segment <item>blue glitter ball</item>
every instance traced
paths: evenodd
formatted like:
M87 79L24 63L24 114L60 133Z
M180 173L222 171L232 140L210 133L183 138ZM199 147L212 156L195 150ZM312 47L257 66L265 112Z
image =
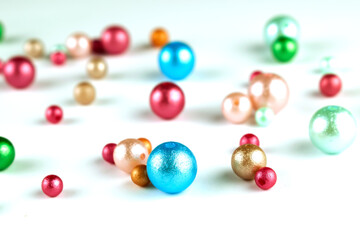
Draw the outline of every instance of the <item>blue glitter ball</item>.
M163 47L160 52L158 60L160 68L163 74L169 78L173 80L181 80L187 77L192 71L194 67L195 63L195 56L191 48L187 44L180 42L171 42Z
M148 158L147 165L147 170L148 176L151 182L155 187L164 192L173 194L178 193L183 191L191 185L195 178L197 173L197 165L195 157L188 147L182 144L175 142L165 142L156 147L151 153Z

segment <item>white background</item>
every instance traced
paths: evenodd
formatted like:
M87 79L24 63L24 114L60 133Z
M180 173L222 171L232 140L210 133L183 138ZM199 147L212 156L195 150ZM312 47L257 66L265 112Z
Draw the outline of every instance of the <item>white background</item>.
M85 70L86 60L70 61L63 67L52 66L47 59L35 61L37 75L35 83L28 89L19 91L11 88L0 77L0 135L12 141L16 149L16 159L10 168L0 173L0 239L43 239L47 238L82 239L265 239L359 239L359 158L359 137L349 149L337 156L327 156L312 146L308 136L308 124L313 112L326 105L335 104L348 108L358 120L360 116L359 99L360 88L359 75L359 1L351 1L181 1L87 1L83 0L41 1L0 0L0 19L6 27L6 40L0 44L0 59L7 59L22 52L24 41L32 37L42 38L48 50L55 44L64 42L68 35L76 31L82 31L93 37L97 37L105 26L115 23L125 26L131 35L131 47L125 55L108 58L109 72L107 79L92 82L97 89L97 99L92 106L79 106L73 100L73 88L78 82L88 80ZM154 146L169 140L178 141L188 146L196 156L198 164L198 174L193 184L185 192L175 195L168 195L152 187L142 189L131 183L130 177L101 159L101 150L105 144L138 137L148 137ZM158 70L157 61L158 50L147 47L151 30L158 26L166 27L172 40L181 40L189 43L196 53L196 66L194 72L185 80L178 83L186 94L186 107L179 117L171 121L162 121L151 112L148 101L150 92L157 83L167 80ZM226 95L235 91L246 92L249 75L255 69L277 73L287 80L291 91L289 103L268 128L258 128L251 119L247 124L234 125L225 121L221 114L221 102ZM231 171L231 155L242 135L249 132L256 133L268 158L268 165L277 172L278 182L270 191L260 191L254 183L241 180ZM298 20L302 32L299 54L291 64L279 64L272 59L261 35L266 21L275 15L283 13L290 15ZM321 77L318 67L320 58L329 55L340 59L337 72L343 81L343 89L339 96L329 99L319 96L318 83ZM57 174L64 180L64 192L53 200L44 196L40 187L42 179L49 174ZM60 125L49 125L44 119L45 108L53 103L62 106L65 118Z

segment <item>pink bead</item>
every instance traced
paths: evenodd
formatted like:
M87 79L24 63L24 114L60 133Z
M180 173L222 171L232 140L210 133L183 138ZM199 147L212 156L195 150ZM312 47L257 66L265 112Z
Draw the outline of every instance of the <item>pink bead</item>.
M153 112L160 117L164 119L171 119L175 118L179 114L180 114L184 107L185 103L185 97L183 91L175 84L171 82L164 82L157 85L152 91L150 97L150 105Z
M101 39L93 39L92 42L92 53L97 54L104 54L105 52L105 50L101 41Z
M124 52L125 52L129 45L130 39L128 32L123 28L119 26L111 26L107 28L106 28L102 34L101 39L101 40L103 47L108 54L113 54L111 55L120 54Z
M55 175L48 175L43 179L41 187L42 187L42 191L45 192L43 193L50 197L55 197L59 195L62 192L63 188L63 184L62 179Z
M115 164L113 156L114 150L117 145L114 143L110 143L106 145L105 145L102 151L102 156L104 160L112 164Z
M262 168L256 172L255 177L255 181L258 187L264 190L267 190L273 187L275 184L277 180L277 176L274 170L268 167L264 167Z
M3 70L3 74L7 83L13 87L18 89L22 89L28 87L34 81L35 75L35 68L31 61L28 58L20 56L17 56L12 58L4 65Z
M51 106L50 106L46 109L45 116L48 121L49 122L55 124L59 123L62 119L63 117L63 113L62 109L59 106L53 105Z
M2 72L4 64L0 58L0 74L2 74Z
M59 51L52 53L50 56L50 58L53 64L59 66L65 64L65 63L67 59L66 54L60 51Z
M321 78L319 86L320 87L320 91L323 95L328 97L332 97L336 95L340 92L342 86L342 82L340 78L337 75L333 74L326 74Z
M262 74L262 71L257 70L253 72L252 73L250 76L250 81L254 79L254 77L255 77L260 74Z
M260 143L258 137L253 134L249 134L251 133L244 135L240 140L240 141L239 145L250 144L251 144L255 145L260 146Z

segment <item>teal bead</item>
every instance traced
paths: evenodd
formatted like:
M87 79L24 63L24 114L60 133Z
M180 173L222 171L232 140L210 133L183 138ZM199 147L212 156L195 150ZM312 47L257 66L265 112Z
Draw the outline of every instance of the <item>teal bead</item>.
M270 46L271 46L275 40L282 36L287 37L293 39L298 42L300 35L300 27L296 20L291 17L287 16L276 16L268 21L266 25L264 30L264 34L265 40L269 47Z
M339 106L326 106L317 111L313 116L310 122L309 129L309 134L312 144L325 153L330 154L337 154L343 151L351 145L354 141L356 137L356 130L357 126L356 121L351 112L344 108Z
M275 114L273 110L271 108L267 107L263 107L263 108L258 109L255 114L255 118L256 122L259 126L264 127L268 126L273 120L275 116Z
M273 42L271 48L274 58L280 62L288 62L292 60L295 56L298 50L298 46L296 41L290 38L281 36Z
M4 24L3 26L2 22L0 22L0 43L4 38L4 31L5 33Z

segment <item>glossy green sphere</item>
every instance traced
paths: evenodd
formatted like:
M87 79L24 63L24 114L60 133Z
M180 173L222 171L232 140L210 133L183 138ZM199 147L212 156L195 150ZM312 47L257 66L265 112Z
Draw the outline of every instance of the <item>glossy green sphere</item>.
M298 50L298 46L296 41L293 39L286 37L279 37L278 39L274 41L271 47L273 55L275 59L281 62L288 62L292 60L296 54Z
M0 43L4 38L4 31L5 33L4 24L3 26L2 22L0 22Z
M15 151L14 147L11 142L7 139L2 137L0 137L0 171L4 170L10 166L13 162L15 157Z
M325 153L330 154L337 154L341 152L350 146L354 141L356 137L356 121L352 114L346 109L342 107L338 106L326 106L317 111L313 116L310 122L309 127L309 135L312 143L319 149Z
M276 16L268 21L265 27L264 31L264 35L266 43L270 46L272 45L275 40L282 36L294 39L296 41L298 41L300 36L300 29L299 25L295 19L291 17L287 16Z
M275 114L273 110L271 108L267 107L263 107L263 108L258 109L255 114L255 120L258 125L262 127L265 127L269 125L273 120L275 116Z

